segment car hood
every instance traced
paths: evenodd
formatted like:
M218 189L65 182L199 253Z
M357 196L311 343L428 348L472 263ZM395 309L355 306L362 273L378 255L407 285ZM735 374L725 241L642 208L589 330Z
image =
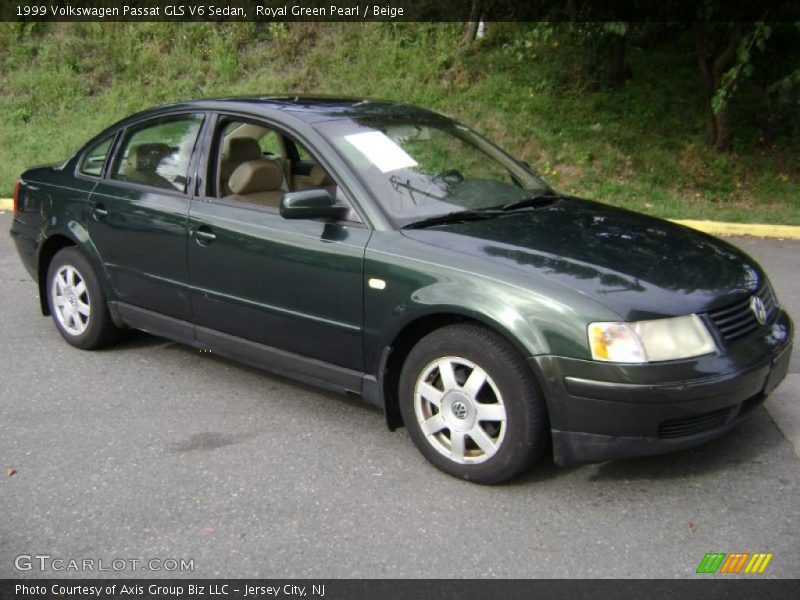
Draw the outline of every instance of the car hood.
M542 277L590 296L626 319L633 320L703 312L729 304L755 291L765 279L762 270L750 257L724 241L668 221L590 201L573 198L565 198L549 206L537 209L516 211L499 217L403 231L406 236L421 242L483 259L476 271L496 277L492 263L524 271L532 276L530 286L535 290L535 279Z

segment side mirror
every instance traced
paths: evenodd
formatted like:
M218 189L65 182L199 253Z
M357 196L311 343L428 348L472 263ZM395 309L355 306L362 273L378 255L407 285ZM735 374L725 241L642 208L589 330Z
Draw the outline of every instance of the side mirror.
M349 211L347 206L337 204L326 189L312 189L296 192L285 193L280 202L280 215L286 219L314 219L318 218L338 220L346 217Z
M521 160L516 161L522 166L527 169L527 170L532 172L532 169L530 164L527 161Z

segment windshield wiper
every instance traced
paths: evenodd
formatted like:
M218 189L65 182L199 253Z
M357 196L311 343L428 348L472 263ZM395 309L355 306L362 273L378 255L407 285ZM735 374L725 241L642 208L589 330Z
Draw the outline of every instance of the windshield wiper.
M517 210L525 208L537 208L549 206L567 197L560 195L546 195L542 194L517 200L500 206L495 208L505 212Z
M513 211L528 208L537 208L551 205L568 196L541 194L497 206L471 210L456 211L442 215L438 215L410 223L401 229L414 229L432 226L477 220L505 215Z
M394 175L389 178L389 181L395 191L400 192L401 188L408 191L408 195L415 204L419 204L414 195L419 194L429 198L432 198L436 200L445 200L446 196L437 195L412 185L409 180L404 182L400 180L397 176Z
M442 215L438 215L410 223L402 227L402 229L416 229L445 224L449 224L490 218L504 214L502 210L492 209L483 209L481 210L466 210L453 212Z

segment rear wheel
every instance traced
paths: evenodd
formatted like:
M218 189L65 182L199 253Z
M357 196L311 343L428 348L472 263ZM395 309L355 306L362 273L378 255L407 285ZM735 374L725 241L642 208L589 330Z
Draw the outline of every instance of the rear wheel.
M400 406L404 421L415 444L425 457L441 470L454 476L485 484L497 483L513 478L534 463L542 453L546 440L546 418L543 400L531 373L524 361L505 339L488 329L474 325L459 324L442 328L421 339L408 355L400 379Z
M119 331L114 325L109 314L105 298L96 276L88 261L76 247L68 247L59 251L53 258L48 268L47 281L47 297L51 314L58 330L64 339L74 346L84 349L94 349L106 345L115 339Z

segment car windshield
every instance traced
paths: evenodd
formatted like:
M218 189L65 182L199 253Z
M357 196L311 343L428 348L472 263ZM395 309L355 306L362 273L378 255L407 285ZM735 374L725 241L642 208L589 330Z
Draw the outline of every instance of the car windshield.
M401 227L435 217L462 211L477 211L497 208L551 192L544 182L504 152L468 128L442 117L385 117L351 120L338 120L319 123L315 126L352 166L396 225Z

